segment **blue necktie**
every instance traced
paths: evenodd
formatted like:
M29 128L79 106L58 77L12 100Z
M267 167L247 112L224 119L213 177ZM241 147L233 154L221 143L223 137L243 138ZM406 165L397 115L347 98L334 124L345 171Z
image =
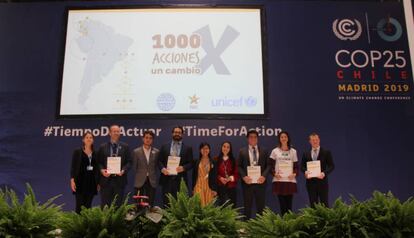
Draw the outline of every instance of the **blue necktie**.
M314 149L312 151L312 160L315 161L317 160L317 151L318 150Z
M173 146L173 150L174 156L179 156L178 149L179 151L179 143L178 142L174 142Z
M112 149L112 155L117 155L118 150L117 152L118 145L114 143L112 145L111 143Z
M258 165L257 164L257 158L256 149L257 148L253 147L253 158L254 166Z

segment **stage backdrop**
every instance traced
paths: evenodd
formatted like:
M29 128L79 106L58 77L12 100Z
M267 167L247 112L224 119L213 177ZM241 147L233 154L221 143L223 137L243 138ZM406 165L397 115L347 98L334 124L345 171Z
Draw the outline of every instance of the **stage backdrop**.
M25 191L25 183L30 183L41 201L56 195L63 194L56 202L65 204L64 210L74 209L74 199L69 186L69 174L72 151L81 145L81 133L87 129L92 129L95 136L96 145L108 141L108 124L115 123L121 124L124 132L123 140L133 149L142 143L139 137L144 129L156 129L155 147L170 140L172 125L183 125L186 129L184 142L194 147L194 156L198 157L198 144L204 140L212 144L214 154L218 153L220 143L225 140L232 141L236 154L241 147L246 145L245 132L250 128L257 128L261 136L259 144L271 150L276 146L278 132L285 130L290 132L293 145L297 150L299 157L309 148L307 136L312 132L318 132L321 137L322 146L332 151L336 168L330 176L330 200L352 194L359 199L367 199L374 190L391 191L403 201L414 194L414 179L413 139L414 131L413 79L402 3L392 2L274 1L191 1L202 4L260 4L264 7L266 18L265 38L266 67L269 119L243 120L236 118L226 120L186 119L89 118L85 119L57 119L57 110L65 34L65 9L69 6L115 6L119 4L135 6L146 5L171 5L182 1L105 1L93 2L0 3L0 184L16 190L20 196ZM300 174L298 180L298 193L294 198L294 209L305 207L308 203L304 176ZM278 210L268 182L267 205ZM250 57L243 52L239 52L241 57Z

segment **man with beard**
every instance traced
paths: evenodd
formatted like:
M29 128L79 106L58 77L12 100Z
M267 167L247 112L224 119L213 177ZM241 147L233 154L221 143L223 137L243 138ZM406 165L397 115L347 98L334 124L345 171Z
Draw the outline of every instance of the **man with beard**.
M187 171L192 168L193 160L193 155L192 148L183 144L182 137L184 132L183 127L177 126L172 129L172 141L163 145L160 149L159 154L158 161L159 167L161 171L160 182L161 187L162 185L163 205L166 206L168 202L167 194L172 194L175 198L179 189L181 181L183 178L188 188ZM167 167L169 159L172 165L171 161L179 161L179 165L173 171Z

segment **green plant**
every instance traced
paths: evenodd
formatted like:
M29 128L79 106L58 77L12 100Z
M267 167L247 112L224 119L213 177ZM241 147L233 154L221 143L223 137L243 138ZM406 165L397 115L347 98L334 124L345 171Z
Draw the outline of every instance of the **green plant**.
M169 201L169 206L166 208L165 213L166 223L158 237L172 237L176 238L183 237L238 237L238 231L241 224L238 220L240 217L238 211L227 204L220 206L215 206L214 202L202 207L199 196L197 195L190 197L188 195L188 191L184 182L182 180L180 187L180 191L175 199L172 195L168 195Z
M37 201L33 191L30 185L26 183L27 192L24 196L23 200L21 204L16 194L13 190L0 190L0 237L32 237L34 238L51 237L50 232L56 229L57 223L60 213L61 206L56 205L52 203L60 196L56 196L50 199L43 204L41 204Z
M255 219L251 219L247 221L245 225L247 236L252 238L257 237L269 238L278 237L307 237L307 233L303 231L303 226L305 225L302 221L301 217L296 214L292 213L287 213L282 217L274 212L267 207L260 216L260 213Z
M150 238L157 237L165 225L167 219L163 218L159 223L155 223L144 216L138 218L133 220L129 223L130 225L130 229L132 232L131 237ZM140 226L142 226L142 230L140 232ZM141 224L138 223L141 222Z
M407 237L414 237L414 201L411 197L406 202L402 203L390 193L385 194L375 191L372 198L364 202L360 202L351 195L351 205L348 205L338 198L331 209L318 204L313 208L304 208L297 214L287 214L283 218L268 209L262 214L255 219L249 220L246 224L247 237L331 237L335 238L352 237L377 237L375 238L390 237L400 238Z
M53 204L58 196L49 199L44 205L37 202L32 188L27 183L27 191L21 203L13 190L0 190L0 237L31 237L35 238L54 237L59 234L63 237L97 237L101 238L124 237L237 237L284 237L288 238L327 237L374 237L378 238L393 237L397 238L414 237L414 202L413 197L402 203L390 193L385 194L375 191L372 198L362 202L351 196L351 201L349 205L338 198L331 209L318 204L313 208L302 208L299 213L289 213L281 216L266 208L262 215L243 223L239 221L240 217L237 210L226 204L222 206L216 206L212 203L202 208L199 196L188 197L188 191L183 181L176 199L169 194L170 205L163 211L164 217L158 224L154 223L145 217L141 217L127 221L126 215L134 205L128 205L126 199L120 207L116 207L114 202L111 206L102 209L98 207L82 210L80 214L72 212L61 212L61 206ZM140 235L138 232L141 227L143 231ZM244 232L240 233L243 224Z
M366 218L364 215L364 205L353 199L351 206L346 204L339 197L334 203L333 208L328 208L320 204L316 204L315 208L305 208L301 210L301 218L303 222L307 224L305 231L312 237L346 237L350 238L355 237L370 237L368 234L365 226Z
M104 238L127 237L131 237L131 231L125 218L128 211L134 205L127 205L127 198L120 207L115 205L115 200L109 207L107 206L101 209L100 207L95 207L88 209L82 209L79 215L75 212L65 213L61 218L60 223L60 227L62 230L62 237L67 238L77 238L82 237L89 238Z
M408 237L414 237L414 200L410 197L406 202L402 203L389 192L385 194L375 191L372 198L364 202L365 206L366 225L371 237L393 237L397 238Z

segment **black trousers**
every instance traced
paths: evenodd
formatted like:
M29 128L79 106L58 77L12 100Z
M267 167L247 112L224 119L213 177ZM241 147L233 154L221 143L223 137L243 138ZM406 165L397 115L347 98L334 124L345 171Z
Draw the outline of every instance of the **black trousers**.
M167 195L170 194L175 198L177 197L177 192L179 191L180 181L181 180L176 177L171 177L166 180L162 186L163 205L164 209L169 203L169 200Z
M280 211L282 216L290 210L292 210L292 205L293 195L278 195L278 198L280 207Z
M256 212L260 214L263 212L265 205L265 191L266 185L264 184L249 184L251 185L243 184L244 210L245 220L252 218L252 209L253 199L255 200L256 208Z
M137 195L139 192L139 195L144 196L148 196L148 201L147 201L151 207L154 205L156 188L153 188L150 183L149 178L147 177L145 182L142 187L138 188L135 187L134 195Z
M329 191L328 184L324 181L320 181L315 180L311 181L307 181L307 188L310 204L311 207L314 207L316 203L320 203L326 205L324 206L329 207L328 196L328 189Z
M123 186L119 186L119 184L113 179L109 179L105 185L101 187L100 193L101 195L101 207L103 208L105 205L110 206L111 204L114 200L116 197L116 200L115 205L119 207L124 201L124 193L125 187Z
M76 203L76 207L75 209L76 213L80 213L82 206L86 208L91 208L92 201L94 196L93 194L75 194Z
M229 188L226 186L219 186L221 185L217 186L218 200L219 205L222 205L227 201L231 202L229 203L234 205L232 206L235 207L236 207L237 203L237 193L236 188Z

